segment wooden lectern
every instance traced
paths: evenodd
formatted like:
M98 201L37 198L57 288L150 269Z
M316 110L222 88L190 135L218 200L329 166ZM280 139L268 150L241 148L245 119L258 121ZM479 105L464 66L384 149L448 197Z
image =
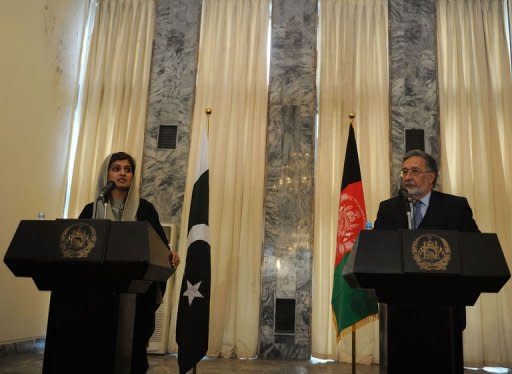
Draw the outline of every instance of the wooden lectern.
M52 290L43 368L43 373L130 373L131 353L135 311L136 293L146 292L154 280L164 282L174 273L168 262L168 248L148 222L115 222L108 220L83 220L21 221L5 256L4 261L16 277L32 277L39 290Z
M473 232L463 232L436 230L402 230L394 231L374 230L361 232L342 274L352 288L374 289L379 302L386 304L381 315L381 373L397 374L406 373L463 373L462 331L465 327L465 305L474 305L481 292L498 292L511 276L496 235Z

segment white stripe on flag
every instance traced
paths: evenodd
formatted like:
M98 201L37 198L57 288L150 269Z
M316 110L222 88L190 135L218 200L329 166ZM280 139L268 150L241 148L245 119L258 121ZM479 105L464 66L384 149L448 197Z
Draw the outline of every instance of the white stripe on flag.
M187 249L194 242L198 240L201 240L206 242L210 245L210 241L209 226L205 224L198 224L193 226L190 230L188 234L187 241Z
M207 132L205 126L203 126L200 137L199 148L199 158L196 163L196 170L195 177L197 181L202 174L208 169L208 154L209 156L208 143Z

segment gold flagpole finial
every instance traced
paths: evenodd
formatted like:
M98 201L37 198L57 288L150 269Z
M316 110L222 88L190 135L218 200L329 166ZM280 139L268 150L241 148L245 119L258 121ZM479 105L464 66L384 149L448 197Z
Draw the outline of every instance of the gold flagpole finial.
M355 117L355 113L351 112L349 113L350 125L354 126L353 125L353 121Z
M207 116L207 132L209 135L210 120L210 116L212 113L212 108L208 106L208 107L205 108L205 112Z

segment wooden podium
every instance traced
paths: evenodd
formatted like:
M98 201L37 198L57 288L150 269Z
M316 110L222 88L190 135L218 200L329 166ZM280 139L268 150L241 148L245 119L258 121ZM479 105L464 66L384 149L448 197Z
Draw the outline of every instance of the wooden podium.
M463 373L462 331L465 327L465 305L474 305L481 292L498 292L511 276L496 235L471 232L461 232L437 230L404 230L394 231L374 230L361 232L343 271L344 277L352 288L374 289L379 302L386 304L381 315L381 372L390 374L413 373Z
M46 340L43 373L130 373L132 344L136 299L136 294L146 292L154 280L164 282L174 273L168 262L168 249L148 222L115 222L108 220L85 220L21 221L5 256L4 261L16 277L32 277L39 290L52 290Z

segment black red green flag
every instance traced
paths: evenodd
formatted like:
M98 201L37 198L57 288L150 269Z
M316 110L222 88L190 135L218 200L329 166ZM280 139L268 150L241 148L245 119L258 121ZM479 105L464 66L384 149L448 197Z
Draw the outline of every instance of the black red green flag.
M366 221L366 211L356 142L354 129L351 123L348 137L345 157L338 212L337 240L332 298L331 302L335 321L338 340L346 334L351 332L351 327L359 327L376 318L378 310L375 294L371 291L360 289L352 289L344 279L342 274L343 268L352 249L359 232L363 229Z

